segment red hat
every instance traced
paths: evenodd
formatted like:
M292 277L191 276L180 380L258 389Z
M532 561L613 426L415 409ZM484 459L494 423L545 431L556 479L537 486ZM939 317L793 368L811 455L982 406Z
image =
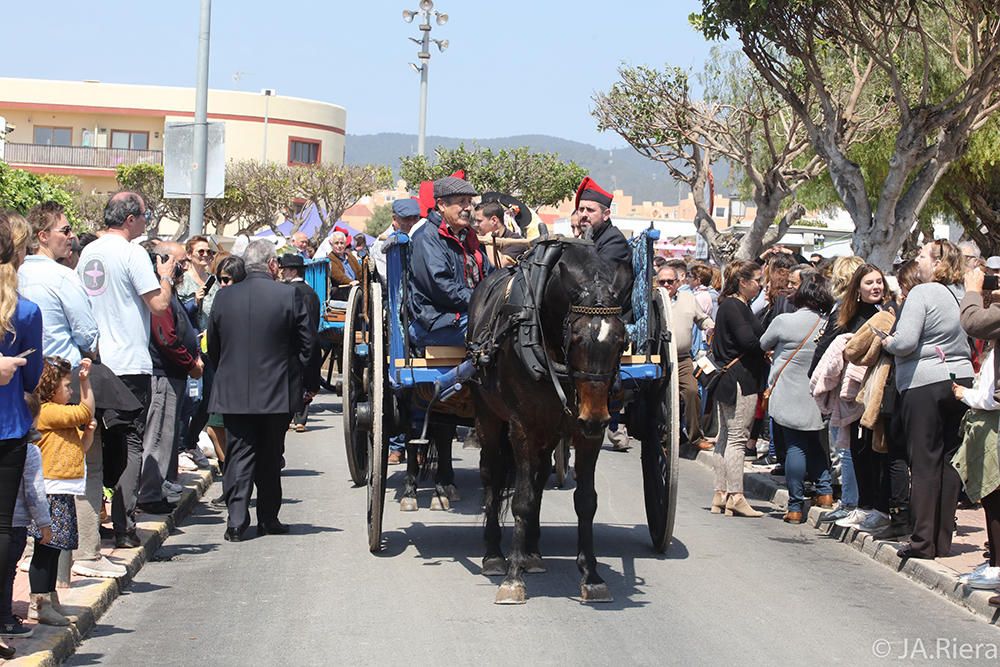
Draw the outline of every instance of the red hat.
M435 202L433 181L424 181L420 183L417 200L420 206L422 217L426 218L429 211L435 208Z
M579 209L579 202L582 200L594 201L606 207L610 207L613 198L613 194L609 193L599 186L594 180L587 176L581 182L577 190L575 203L575 207Z
M466 180L465 177L465 172L463 169L459 169L452 173L451 176L452 176L459 179Z

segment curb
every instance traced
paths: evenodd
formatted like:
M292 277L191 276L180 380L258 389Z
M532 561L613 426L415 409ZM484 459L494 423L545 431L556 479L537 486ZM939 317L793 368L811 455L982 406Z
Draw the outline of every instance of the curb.
M997 624L1000 619L1000 609L989 605L988 600L996 592L969 589L958 581L959 573L933 560L911 559L903 560L895 553L902 543L889 540L879 540L854 528L843 528L830 523L819 524L819 519L829 511L816 507L810 507L806 524L810 525L823 535L852 547L870 558L966 609L991 624ZM787 507L788 497L787 489L783 488L767 473L748 473L744 477L744 492L748 496L770 502L779 507ZM712 453L704 451L697 454L696 462L713 470Z
M129 586L138 572L160 547L180 521L189 514L214 481L211 470L199 470L191 472L182 472L179 482L186 487L177 506L170 516L137 522L142 545L134 549L116 551L127 571L126 575L117 579L90 579L91 584L68 591L62 595L64 606L69 607L80 619L67 627L36 625L33 637L25 640L7 640L9 645L17 646L19 655L5 662L0 659L0 664L15 666L56 667L72 655L82 639L90 633L115 599ZM20 656L22 647L31 651Z

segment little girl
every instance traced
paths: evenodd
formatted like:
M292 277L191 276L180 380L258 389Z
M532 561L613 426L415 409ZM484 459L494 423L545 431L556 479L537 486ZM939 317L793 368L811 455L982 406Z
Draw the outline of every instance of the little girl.
M60 357L47 357L35 394L41 405L36 427L41 435L39 446L42 454L43 474L51 513L51 539L45 543L43 531L36 525L31 525L28 532L35 540L35 547L29 570L30 595L29 618L44 624L66 626L73 620L64 614L59 604L56 583L60 551L78 548L78 535L75 496L85 496L85 456L92 443L96 424L92 419L95 404L89 381L90 360L82 359L79 370L80 404L67 405L70 398L71 364Z

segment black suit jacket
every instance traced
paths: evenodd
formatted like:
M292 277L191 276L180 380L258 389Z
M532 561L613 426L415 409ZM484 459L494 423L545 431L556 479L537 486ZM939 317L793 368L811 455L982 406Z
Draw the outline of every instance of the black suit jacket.
M319 298L314 289L304 281L296 281L289 284L296 290L306 309L309 317L309 326L313 332L318 332L320 313L320 303ZM318 336L314 336L310 357L304 368L305 374L303 382L305 390L315 393L319 391L322 355L320 349Z
M303 403L303 369L309 360L318 329L310 323L308 312L298 291L292 286L274 281L268 273L250 272L244 281L219 291L213 304L207 331L208 353L217 370L209 405L210 411L227 414L287 414L301 410Z

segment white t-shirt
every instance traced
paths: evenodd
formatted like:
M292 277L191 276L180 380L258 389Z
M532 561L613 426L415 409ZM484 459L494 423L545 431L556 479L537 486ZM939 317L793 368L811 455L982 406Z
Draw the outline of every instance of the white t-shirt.
M140 246L130 243L118 234L107 234L84 247L77 269L91 303L93 312L99 331L99 349L101 361L117 375L152 375L152 363L148 349L150 333L150 312L142 296L160 289L158 276L147 252Z

